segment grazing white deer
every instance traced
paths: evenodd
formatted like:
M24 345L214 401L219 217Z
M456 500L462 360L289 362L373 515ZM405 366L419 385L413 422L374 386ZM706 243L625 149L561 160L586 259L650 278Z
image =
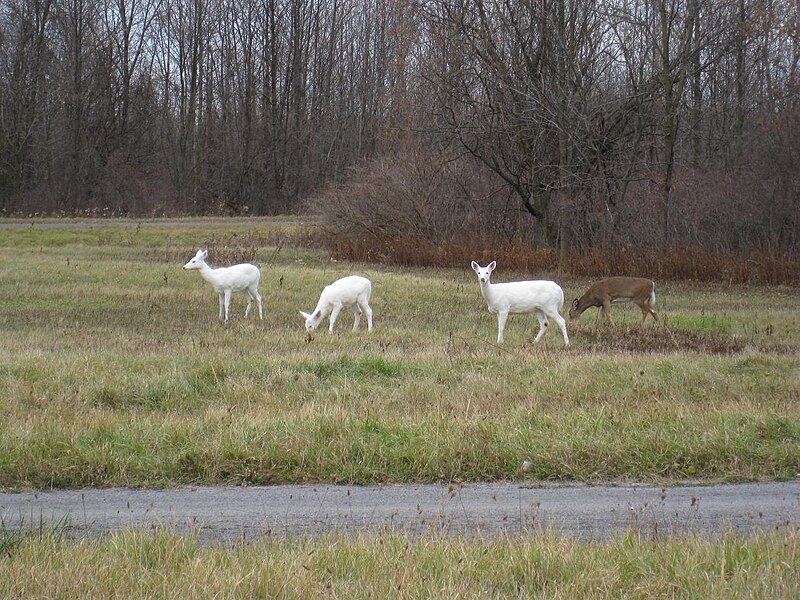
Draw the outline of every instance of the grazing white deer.
M329 333L333 334L335 323L343 307L349 307L354 311L355 321L353 327L353 332L357 329L360 323L362 312L367 315L368 329L371 333L373 326L372 318L373 312L369 304L371 292L371 283L369 279L359 276L346 276L325 287L322 292L316 307L310 314L300 310L300 314L304 317L306 330L311 333L316 329L324 318L330 316Z
M248 263L220 268L211 268L206 262L207 250L201 248L195 256L184 265L185 270L199 270L202 277L211 284L214 290L219 295L219 318L227 321L230 316L230 306L232 293L244 293L248 302L244 318L249 317L254 299L258 303L259 318L263 320L262 299L258 291L258 287L260 280L260 269L254 265Z
M488 266L482 267L473 260L471 266L477 275L483 295L487 302L489 312L498 315L498 343L503 343L505 326L508 315L512 313L533 313L541 327L533 342L538 342L548 328L548 317L554 320L559 326L562 332L565 345L569 344L565 321L559 312L564 302L564 296L562 288L554 282L545 280L522 281L494 284L490 282L491 273L496 267L496 262L492 261Z
M585 310L591 307L598 307L607 321L611 322L610 309L612 303L633 301L642 311L642 323L644 323L648 315L652 315L654 320L658 320L656 312L653 308L656 300L654 281L644 278L618 276L600 280L591 285L589 289L580 297L573 300L569 313L570 319L578 319Z

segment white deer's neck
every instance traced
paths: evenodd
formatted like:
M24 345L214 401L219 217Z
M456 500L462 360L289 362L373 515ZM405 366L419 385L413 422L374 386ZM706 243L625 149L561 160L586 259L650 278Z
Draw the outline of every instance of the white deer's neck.
M487 300L490 304L495 296L496 286L490 282L479 282L483 296Z
M332 313L333 307L333 302L326 300L320 300L312 313L315 314L320 313L320 320L328 316Z
M211 268L207 263L203 262L199 270L202 277L207 281L212 284L216 283L218 278L215 271L217 270Z

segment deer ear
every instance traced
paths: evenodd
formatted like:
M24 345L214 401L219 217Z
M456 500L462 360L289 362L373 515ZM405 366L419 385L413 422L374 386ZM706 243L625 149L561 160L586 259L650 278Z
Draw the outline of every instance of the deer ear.
M492 261L488 266L487 268L492 271L496 268L496 261Z
M298 311L306 320L311 317L311 315L301 310Z
M473 261L472 260L471 265L472 269L477 272L480 267L480 266L477 262Z

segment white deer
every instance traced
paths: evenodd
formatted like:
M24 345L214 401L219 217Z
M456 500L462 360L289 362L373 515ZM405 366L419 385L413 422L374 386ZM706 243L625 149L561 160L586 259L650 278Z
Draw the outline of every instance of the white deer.
M611 321L610 310L611 304L630 301L635 303L642 312L642 323L644 323L648 315L652 315L654 320L658 320L656 312L653 308L656 302L655 289L655 284L652 280L643 278L618 276L600 280L591 285L587 292L580 297L573 300L569 314L570 319L577 320L584 311L592 306L600 307L601 312L607 321Z
M258 291L258 287L260 280L260 271L258 267L248 263L219 268L211 268L206 262L207 250L201 248L195 256L184 265L185 270L199 270L202 277L211 284L214 290L219 295L219 318L227 321L230 316L231 297L233 293L244 293L247 303L245 318L249 317L254 299L258 303L259 318L263 320L262 298Z
M322 292L316 307L310 314L300 310L300 314L304 317L306 330L311 333L316 329L324 318L330 316L329 333L333 333L336 321L342 308L349 307L353 310L355 321L353 327L354 332L358 327L363 313L367 315L368 329L371 333L373 326L373 312L369 304L371 292L371 283L369 279L359 276L346 276L325 287Z
M533 342L538 342L548 328L548 317L554 320L559 326L562 332L565 345L569 344L565 321L559 312L564 302L564 296L562 288L554 282L545 280L522 281L494 284L490 282L491 273L496 267L496 262L492 261L488 266L482 267L474 261L470 264L478 277L482 293L487 302L489 312L498 315L498 343L503 343L505 326L508 315L512 313L533 313L541 326Z

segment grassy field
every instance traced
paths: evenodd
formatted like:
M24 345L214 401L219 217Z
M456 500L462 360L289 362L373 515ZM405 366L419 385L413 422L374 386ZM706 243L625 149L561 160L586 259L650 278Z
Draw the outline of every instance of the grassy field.
M728 535L714 542L695 537L666 539L656 543L629 534L606 543L580 543L550 535L531 538L479 540L431 538L410 540L400 535L355 538L333 535L316 540L267 540L231 549L199 546L194 539L163 532L124 531L104 541L67 542L54 533L7 539L0 562L0 596L6 598L556 598L573 600L587 598L741 598L788 599L800 596L800 534L796 532L772 532L747 540Z
M0 463L0 486L7 489L317 481L357 483L488 480L515 478L599 481L706 479L713 480L790 479L800 473L800 291L657 282L659 325L639 328L639 310L629 305L614 306L614 326L600 324L593 309L568 326L572 344L566 349L556 328L534 346L534 318L511 315L503 346L496 346L496 318L488 313L469 260L489 261L484 256L466 256L461 270L416 270L335 263L318 251L292 244L304 235L299 226L238 223L169 228L145 223L114 226L0 229ZM210 263L221 264L253 259L261 265L265 320L243 320L244 299L235 296L231 323L217 321L217 297L198 273L181 270L200 245L208 246ZM333 337L323 331L308 340L298 309L312 310L323 286L339 276L359 272L372 278L376 331L351 333L352 314L343 313ZM569 302L588 282L559 279ZM548 274L511 273L498 266L495 281ZM530 473L518 471L523 459L533 463Z
M468 261L491 258L467 255L460 270L415 270L335 263L320 252L294 243L307 237L300 226L235 223L172 228L134 223L91 227L0 229L0 458L1 489L319 481L356 483L518 479L636 480L640 481L790 479L800 472L800 291L792 288L767 289L658 282L659 325L640 329L636 307L614 306L615 326L603 326L592 311L568 326L572 344L566 349L555 329L533 346L533 317L511 316L504 346L496 346L496 319L488 313ZM800 593L800 534L792 527L751 537L643 539L634 532L606 543L578 542L548 534L488 540L327 535L319 539L268 539L232 548L204 546L168 531L125 531L100 540L73 540L66 529L12 531L0 524L0 597L532 598L796 598ZM351 315L343 313L335 335L306 336L298 309L311 310L324 284L353 271L372 278L376 331L351 333ZM216 265L254 259L261 264L265 321L243 320L244 300L236 297L232 322L217 321L217 297L199 275L180 267L204 244ZM588 282L559 279L570 301ZM496 281L548 274L508 273L499 265ZM533 463L529 473L518 470L524 459Z

